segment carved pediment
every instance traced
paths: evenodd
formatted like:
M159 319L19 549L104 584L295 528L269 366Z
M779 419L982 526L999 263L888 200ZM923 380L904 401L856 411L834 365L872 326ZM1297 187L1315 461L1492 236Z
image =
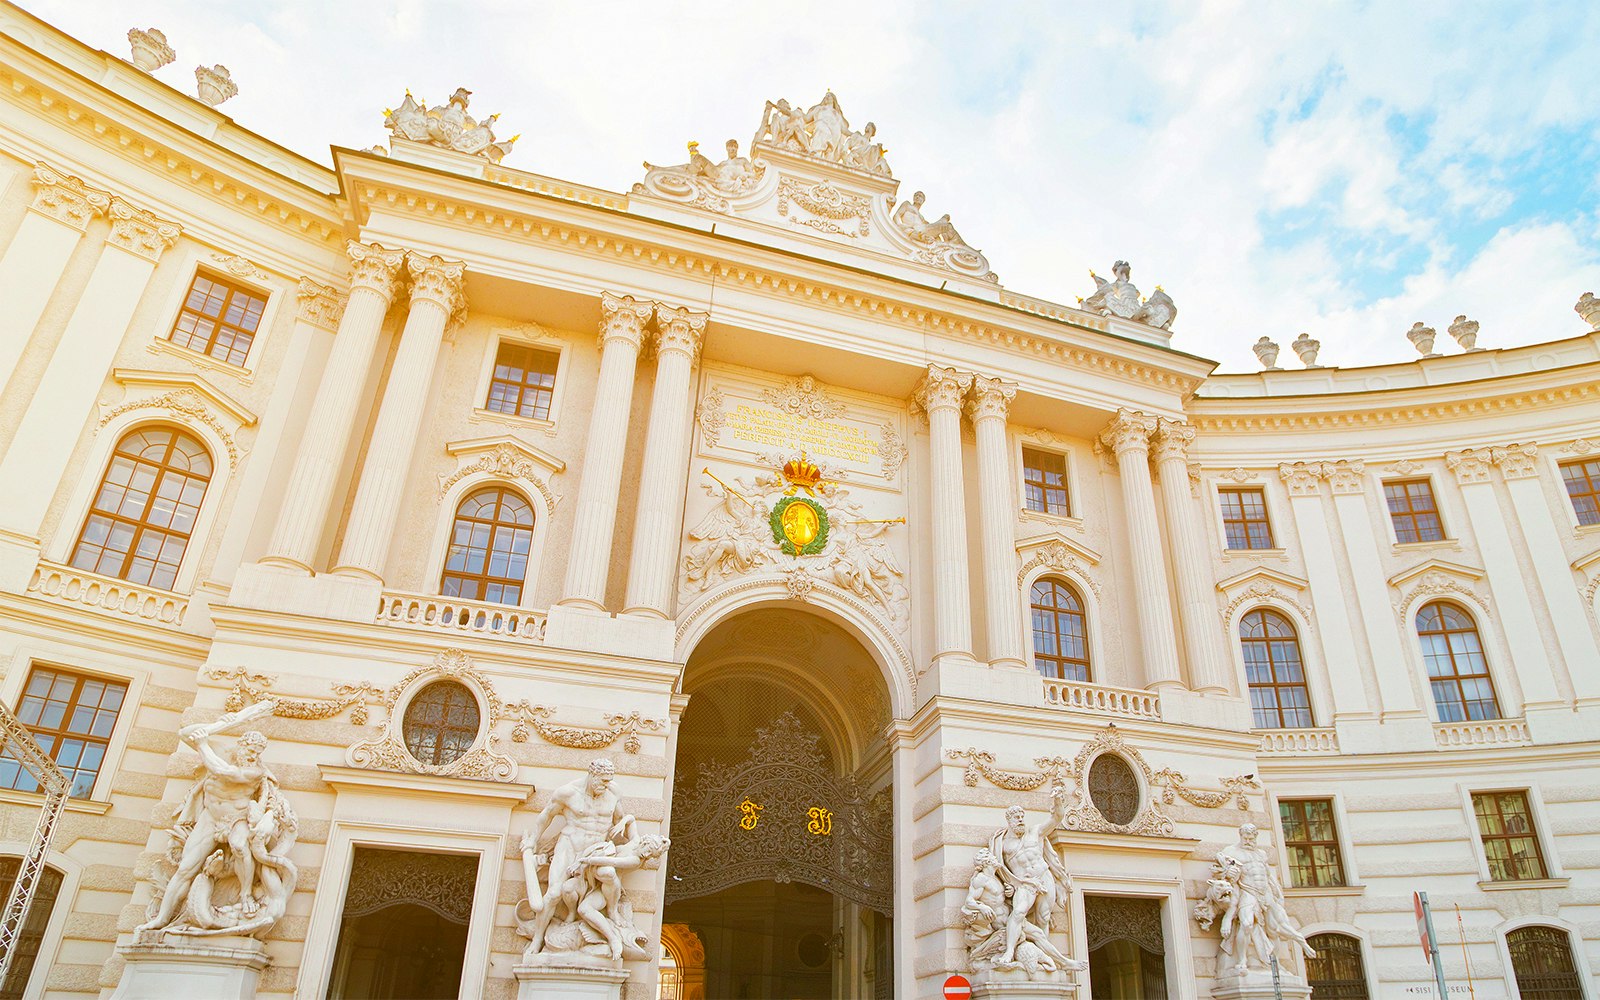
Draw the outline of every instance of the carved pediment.
M1100 554L1087 546L1058 532L1051 532L1019 541L1017 547L1021 564L1018 573L1018 587L1023 586L1034 571L1042 568L1072 576L1086 585L1099 597L1102 588L1089 570L1100 562Z
M788 235L800 243L821 241L896 258L918 269L992 286L999 282L986 257L962 238L947 214L931 220L923 212L924 195L920 191L897 204L898 182L893 179L873 122L852 131L831 91L809 109L769 100L747 156L741 155L738 141L729 139L719 161L701 152L699 142L689 142L687 162L670 165L644 164L647 174L631 191L639 207L677 208L729 217Z
M1263 567L1255 567L1219 582L1216 587L1227 602L1220 612L1224 631L1230 631L1237 613L1247 605L1258 603L1276 603L1293 609L1307 626L1314 621L1310 608L1301 600L1310 585L1304 579Z
M1415 612L1417 606L1424 601L1435 597L1457 599L1485 617L1492 615L1487 599L1480 593L1480 585L1486 576L1483 570L1439 559L1431 559L1390 578L1388 583L1399 595L1394 604L1395 612L1404 618Z
M458 459L458 467L449 474L440 476L439 498L443 499L455 484L473 474L486 473L503 479L520 481L533 489L544 502L548 512L553 511L560 498L549 486L548 477L564 472L565 462L512 436L501 435L446 443L446 453Z

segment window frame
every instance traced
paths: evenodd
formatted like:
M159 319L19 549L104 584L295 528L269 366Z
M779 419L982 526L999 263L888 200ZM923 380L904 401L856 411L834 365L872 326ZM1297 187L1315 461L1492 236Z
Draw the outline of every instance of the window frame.
M1013 477L1014 500L1017 517L1026 520L1036 520L1055 525L1064 525L1081 528L1084 524L1082 510L1085 497L1078 495L1076 487L1082 480L1078 473L1079 462L1076 450L1048 432L1023 430L1009 435ZM1065 515L1032 510L1026 506L1026 473L1024 449L1059 455L1064 461L1069 513Z
M154 326L152 335L146 346L151 353L167 354L197 368L223 373L246 385L253 383L255 373L285 300L294 301L291 287L261 269L244 276L236 275L226 264L237 257L208 247L191 244L186 240L163 257L163 270L171 257L173 270L182 277L171 288L159 314L161 322ZM186 301L196 273L206 272L261 296L266 302L258 328L243 367L173 342L170 336Z
M511 479L492 472L478 471L464 476L448 489L438 505L435 527L424 578L428 593L446 600L471 601L467 598L445 598L439 592L453 534L456 510L465 498L480 489L492 486L515 491L531 504L534 512L533 541L528 556L528 567L519 604L495 606L539 610L533 599L541 580L540 569L554 510L548 491L550 486L542 479L532 485L522 479ZM467 463L483 452L460 450L460 459ZM479 600L471 603L493 603Z
M1561 484L1570 518L1574 527L1579 530L1600 530L1600 455L1594 455L1556 461L1557 480ZM1568 467L1584 467L1592 464L1596 467L1592 475L1585 469L1584 475L1593 492L1573 494L1567 472ZM1596 515L1594 520L1585 523L1582 512L1578 509L1577 499L1579 495L1590 497L1596 507Z
M1226 553L1263 553L1281 551L1282 547L1278 542L1274 527L1272 510L1265 484L1239 484L1215 487L1217 517L1222 541L1222 550ZM1259 493L1263 514L1258 523L1265 524L1268 544L1264 546L1247 545L1233 548L1229 543L1228 531L1230 520L1224 507L1225 499L1229 494ZM1243 521L1231 522L1245 525L1248 542L1248 526L1257 522L1247 517Z
M1460 601L1431 597L1416 602L1409 610L1408 622L1421 667L1421 679L1433 709L1431 722L1435 725L1457 725L1497 721L1516 717L1508 713L1502 687L1497 682L1493 665L1489 657L1478 615ZM1466 704L1465 692L1461 685L1462 678L1484 677L1488 682L1497 714L1490 719L1473 719L1469 716L1456 720L1443 720L1440 704L1432 689L1436 680L1428 669L1428 655L1418 621L1424 609L1435 605L1441 605L1455 609L1470 620L1484 664L1484 673L1463 675L1456 671L1451 678L1462 698L1462 705ZM1462 629L1427 633L1441 635L1462 634ZM1457 662L1454 648L1447 648L1453 668Z
M1244 695L1252 713L1251 726L1252 731L1288 731L1318 728L1316 703L1311 694L1311 675L1303 641L1301 624L1280 608L1267 603L1257 603L1245 609L1238 617L1234 632L1238 656L1241 664ZM1310 718L1307 726L1288 726L1282 725L1265 727L1256 725L1255 709L1249 693L1257 686L1249 680L1249 658L1245 651L1248 643L1261 643L1269 648L1269 663L1272 667L1274 679L1273 683L1261 687L1270 687L1275 691L1280 688L1298 686L1304 689L1306 696L1306 711ZM1271 639L1248 638L1244 635L1245 623L1250 616L1258 613L1271 614L1283 620L1292 631L1303 679L1297 685L1277 683L1276 663L1270 657ZM1279 723L1283 722L1283 710L1280 701L1277 708Z
M1097 678L1096 661L1092 622L1093 609L1086 595L1087 588L1067 575L1047 567L1027 582L1022 596L1025 600L1027 661L1030 668L1046 680L1089 684L1106 683L1103 678ZM1038 663L1038 653L1034 641L1032 592L1034 587L1046 582L1052 582L1064 588L1077 599L1083 620L1083 628L1085 656L1082 662L1087 676L1083 680L1044 674ZM1069 663L1079 662L1071 658L1058 656L1052 658Z
M52 848L45 857L44 864L62 875L62 882L58 892L56 903L44 928L34 966L22 993L24 1000L40 1000L45 994L49 970L57 964L56 958L64 939L65 926L75 907L83 869L80 863ZM21 841L0 841L0 856L26 857L30 845Z
M1301 932L1308 940L1313 936L1326 935L1337 935L1355 940L1362 965L1363 983L1369 1000L1377 1000L1381 995L1373 990L1372 953L1369 940L1365 934L1352 926L1333 923L1313 923L1302 925ZM1309 974L1306 979L1309 986Z
M1528 885L1563 884L1569 879L1551 837L1550 819L1543 800L1540 787L1535 781L1524 784L1486 783L1482 784L1462 783L1457 785L1464 819L1479 873L1478 887L1490 891L1515 889ZM1520 792L1526 795L1534 827L1534 835L1546 871L1545 878L1540 880L1496 880L1492 878L1477 819L1473 798L1476 794Z
M73 670L52 664L30 663L13 711L20 724L33 734L37 743L41 735L51 737L51 747L46 749L40 741L40 750L59 764L62 743L67 740L77 740L88 746L98 746L101 760L94 770L94 775L83 795L71 795L71 787L77 783L75 778L69 785L69 797L82 801L91 800L107 762L112 737L127 705L130 686L127 681ZM23 701L30 696L33 678L42 670L63 678L70 678L75 684L66 703L61 725L53 727L22 721ZM122 689L119 704L113 710L110 730L103 736L67 728L79 708L87 707L81 699L85 684L119 685ZM104 709L97 706L91 712L91 719ZM46 691L46 705L55 699L48 697L53 691ZM27 789L6 788L7 791L35 791ZM19 772L27 769L18 761ZM81 769L75 766L71 769L75 775ZM51 681L50 688L54 687L55 681Z
M1286 887L1314 892L1320 890L1342 890L1352 886L1346 858L1347 853L1342 829L1340 812L1334 797L1330 795L1287 795L1276 797L1274 803L1281 851L1286 861L1284 871L1288 873L1292 882L1295 869L1291 847L1304 844L1309 847L1331 846L1336 855L1340 881L1336 883L1294 884ZM1307 803L1326 803L1333 834L1332 840L1322 841L1290 841L1283 820L1283 809L1287 806L1303 806ZM1304 812L1302 808L1301 813L1303 822Z
M553 436L559 424L566 386L570 376L569 364L571 351L567 342L548 335L542 328L532 326L527 328L509 327L498 328L490 332L472 399L471 422L499 422L516 426L538 428ZM557 354L553 387L548 418L542 419L488 409L487 403L500 348L503 343Z
M440 596L469 602L492 604L508 607L522 607L526 596L527 582L532 569L532 558L536 527L540 519L539 511L526 492L506 483L485 483L459 496L450 517L450 534L442 568L435 585ZM470 517L471 523L488 525L490 547L485 550L483 573L454 572L449 568L451 555L457 547L456 528L462 517L461 509L469 499L492 490L501 495L510 494L526 505L532 519L526 526L500 521L497 517L492 520ZM489 568L494 550L492 543L502 529L513 533L525 530L528 535L527 551L523 553L525 571L521 578L490 575ZM478 582L486 592L494 584L518 586L518 601L511 603L492 599L486 596L473 597L457 594L444 594L446 577ZM496 498L495 509L497 515L503 504L503 499Z
M1509 936L1512 932L1530 927L1544 927L1562 931L1567 934L1570 954L1584 990L1584 996L1592 999L1594 995L1590 984L1594 981L1586 947L1573 947L1573 941L1581 943L1585 940L1581 930L1573 926L1570 922L1559 917L1529 914L1504 921L1494 928L1494 940L1501 963L1510 997L1521 998L1521 992L1516 980L1513 961L1509 943Z
M145 670L126 669L121 660L114 664L83 656L80 647L59 648L42 645L20 647L13 658L14 665L0 681L0 699L9 707L19 705L34 665L120 683L128 685L124 702L110 736L100 770L87 798L67 798L66 811L100 812L109 806L111 781L108 775L115 772L123 760L149 675ZM42 793L0 789L0 801L14 797L25 797L27 801L42 801Z
M1389 527L1392 543L1396 545L1430 545L1450 543L1454 541L1444 521L1442 500L1434 486L1431 474L1380 480L1380 494ZM1396 517L1408 517L1415 529L1416 521L1416 509L1412 507L1409 493L1407 497L1408 511L1401 513L1394 512L1389 501L1389 487L1421 483L1426 485L1433 504L1432 512L1439 523L1439 538L1426 539L1420 537L1408 540L1402 538Z
M1473 790L1469 796L1473 809L1473 827L1488 873L1488 880L1492 882L1513 882L1546 881L1550 876L1550 869L1539 830L1540 825L1533 811L1532 802L1526 789L1501 789L1497 790ZM1525 840L1532 843L1539 874L1524 875L1513 872L1510 878L1495 878L1495 864L1487 849L1490 840L1509 842L1516 840ZM1517 796L1526 811L1532 829L1519 834L1508 831L1496 834L1484 832L1478 813L1479 800L1490 801L1502 827L1506 827L1506 815L1499 798Z
M1048 447L1023 439L1019 442L1018 453L1020 479L1018 499L1020 509L1028 515L1060 520L1071 520L1076 518L1071 457L1068 452ZM1046 486L1041 478L1038 488L1046 494L1046 509L1036 509L1028 505L1028 489L1030 485L1028 457L1028 452L1059 459L1061 464L1062 485L1058 488L1064 496L1065 511L1048 510L1048 493L1057 488Z
M252 356L256 354L272 299L271 293L230 273L226 274L220 269L201 265L193 268L176 312L166 328L165 340L173 347L205 357L216 364L243 371L249 371ZM179 324L186 313L193 312L188 305L198 280L203 278L228 290L223 302L223 311L216 319L217 328L202 347L178 343L175 338ZM255 329L249 332L250 340L242 358L237 361L212 353L211 348L218 344L217 335L225 325L242 333L244 328L223 323L227 305L236 294L261 300L261 310Z

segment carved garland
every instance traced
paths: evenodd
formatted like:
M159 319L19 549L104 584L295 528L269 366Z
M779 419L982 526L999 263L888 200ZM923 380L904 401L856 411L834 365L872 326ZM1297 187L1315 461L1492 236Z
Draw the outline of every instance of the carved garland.
M666 728L665 721L642 717L638 711L622 714L610 714L605 717L606 729L596 729L554 724L546 720L554 715L554 709L544 706L533 705L524 699L508 707L508 711L517 721L511 732L512 742L525 743L532 730L549 743L569 748L591 750L609 748L621 737L625 751L636 755L642 748L639 730L660 731Z
M153 409L162 410L172 415L181 415L203 423L214 431L222 441L227 451L230 469L237 468L239 449L232 436L221 421L207 408L202 397L191 389L184 388L170 391L154 397L125 402L104 411L98 424L102 427L121 414L142 409Z
M1221 778L1223 789L1219 791L1208 791L1188 787L1186 775L1171 768L1164 768L1153 775L1158 785L1162 786L1162 801L1171 805L1177 796L1191 804L1204 808L1218 808L1232 800L1240 811L1249 810L1248 794L1252 791L1259 791L1261 786L1252 775L1239 775Z
M383 703L384 692L367 681L351 684L334 684L331 698L307 701L287 698L268 690L278 681L273 675L251 672L242 667L231 668L213 667L206 672L209 678L227 683L231 681L231 690L225 702L225 710L231 712L269 699L275 702L274 716L315 721L332 719L347 709L351 709L350 720L354 725L366 725L369 719L368 705Z
M779 214L792 223L807 226L823 232L855 239L870 235L871 200L865 196L844 193L826 181L808 185L797 179L785 176L780 180L776 207ZM800 208L819 218L803 220L789 214L789 205L791 201ZM857 220L855 227L840 226L839 221Z
M1009 771L993 767L994 757L992 753L969 746L965 748L946 748L946 758L965 761L963 780L967 787L977 787L980 776L1001 788L1012 791L1035 791L1048 783L1064 785L1076 780L1071 764L1061 757L1039 757L1033 762L1042 770L1038 772Z
M892 423L886 422L881 425L880 455L882 475L885 480L895 480L908 456L908 448L902 436Z
M718 445L720 434L726 423L726 415L724 409L726 398L720 387L713 387L706 395L701 404L698 418L702 433L703 444L709 447Z

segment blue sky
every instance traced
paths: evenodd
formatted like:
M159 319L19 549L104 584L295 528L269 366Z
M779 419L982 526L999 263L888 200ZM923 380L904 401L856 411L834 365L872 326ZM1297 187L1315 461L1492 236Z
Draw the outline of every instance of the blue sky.
M1164 4L918 3L747 5L636 3L194 3L190 0L23 0L23 7L94 45L123 56L127 27L161 27L180 55L157 76L192 94L195 64L229 65L242 93L223 107L242 124L320 161L332 145L366 146L382 140L381 110L410 90L437 101L461 84L474 91L474 111L502 113L501 124L525 136L506 164L620 191L642 176L641 159L671 160L688 140L749 139L766 98L810 102L831 86L855 128L874 120L904 191L926 190L933 215L949 212L965 237L985 251L1008 288L1069 303L1093 289L1086 272L1126 257L1142 290L1162 284L1179 306L1173 345L1221 361L1225 370L1255 370L1248 346L1264 334L1286 346L1302 330L1322 341L1322 363L1351 366L1414 358L1403 333L1418 319L1440 331L1439 350L1455 350L1444 330L1458 313L1481 321L1480 346L1503 347L1580 335L1586 329L1571 307L1584 290L1600 291L1600 102L1594 99L1592 38L1600 37L1600 4L1213 2Z

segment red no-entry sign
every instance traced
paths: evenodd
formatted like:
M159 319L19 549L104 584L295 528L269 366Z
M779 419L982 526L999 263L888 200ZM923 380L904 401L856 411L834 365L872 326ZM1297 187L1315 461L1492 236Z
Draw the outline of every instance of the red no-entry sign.
M951 975L945 982L943 986L943 994L944 1000L970 1000L971 994L971 985L968 979L960 975Z

